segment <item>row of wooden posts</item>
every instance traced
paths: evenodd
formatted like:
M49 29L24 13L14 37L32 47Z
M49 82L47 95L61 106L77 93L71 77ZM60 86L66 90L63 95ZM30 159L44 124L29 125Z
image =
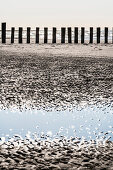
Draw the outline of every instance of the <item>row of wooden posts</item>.
M6 43L6 23L2 23L1 26L1 35L2 43ZM67 28L63 27L61 29L61 43L65 43L66 29ZM23 43L23 39L22 35L23 29L22 27L19 27L18 42L19 43ZM85 28L83 27L81 27L81 43L84 44L85 42ZM75 27L74 30L74 43L78 43L78 27ZM71 27L68 27L68 43L72 43L72 31ZM53 28L52 37L52 43L56 43L56 35L57 31L56 27ZM44 28L44 43L48 43L48 28ZM97 27L97 43L100 43L101 32L101 28L99 27ZM90 27L90 30L89 43L93 43L93 27ZM14 43L14 37L15 29L13 26L11 29L11 43ZM27 43L30 43L30 34L31 28L29 27L27 27ZM108 43L108 27L105 27L105 38L104 42L107 43ZM39 27L36 27L36 43L39 43Z

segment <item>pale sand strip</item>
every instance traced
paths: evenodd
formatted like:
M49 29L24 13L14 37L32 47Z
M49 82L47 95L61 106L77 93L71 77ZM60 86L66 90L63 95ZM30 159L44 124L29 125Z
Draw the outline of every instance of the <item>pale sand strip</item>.
M43 55L48 57L49 56L64 56L84 57L103 57L113 57L113 44L94 44L84 44L86 45L78 44L79 45L71 44L55 44L57 45L51 44L39 44L41 45L35 44L12 44L14 45L8 44L4 45L0 44L0 52L3 52L1 51L8 53L8 55L12 54L13 53L17 53L15 54L22 55L24 53L36 54L40 55L44 54Z

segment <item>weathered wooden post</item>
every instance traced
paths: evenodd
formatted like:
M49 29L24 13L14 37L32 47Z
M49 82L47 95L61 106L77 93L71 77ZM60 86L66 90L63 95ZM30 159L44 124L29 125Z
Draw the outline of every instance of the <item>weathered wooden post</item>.
M68 43L72 43L72 32L71 27L68 27Z
M39 43L39 27L36 27L36 43Z
M90 39L89 43L93 43L93 27L90 27Z
M97 27L97 44L100 43L100 27Z
M2 29L1 33L2 35L1 34L2 39L2 43L6 43L6 23L2 23Z
M22 36L23 28L21 27L19 27L19 38L18 36L19 40L19 43L22 43Z
M81 27L81 44L84 44L85 30L85 28L83 27Z
M105 43L108 43L108 27L105 27Z
M29 27L27 27L27 43L30 43L30 32L31 28Z
M56 29L57 28L53 27L53 32L52 43L56 43Z
M44 43L47 43L48 41L48 28L44 28Z
M78 27L75 27L74 30L74 43L78 43Z
M11 43L14 43L14 36L15 28L13 26L11 29Z
M61 43L65 43L65 40L66 28L62 27L61 30Z

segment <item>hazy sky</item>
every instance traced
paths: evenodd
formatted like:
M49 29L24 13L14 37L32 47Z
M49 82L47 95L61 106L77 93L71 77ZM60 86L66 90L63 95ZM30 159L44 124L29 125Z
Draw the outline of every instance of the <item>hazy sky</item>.
M55 26L59 27L64 26L73 26L71 27L78 26L87 26L85 27L94 26L107 26L112 27L113 25L113 0L0 0L0 22L2 22L6 21L9 28L12 26L19 27L17 26L22 26L24 27L29 26L34 27L38 26L42 27L47 26L51 27Z

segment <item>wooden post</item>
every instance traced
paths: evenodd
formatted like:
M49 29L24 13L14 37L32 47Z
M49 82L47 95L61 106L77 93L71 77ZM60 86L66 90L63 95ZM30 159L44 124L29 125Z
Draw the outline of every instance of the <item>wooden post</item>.
M97 44L100 43L100 27L98 27L97 30Z
M21 27L19 27L19 38L18 36L19 40L19 43L22 43L22 36L23 28Z
M78 43L78 27L75 27L74 30L74 43Z
M61 43L65 43L65 38L66 28L62 27L61 30Z
M83 27L81 27L81 43L84 44L85 31L85 28Z
M39 43L39 27L36 27L36 43Z
M27 43L30 43L30 32L31 28L29 27L27 27Z
M15 28L13 26L11 29L11 43L14 43L14 36Z
M57 28L53 27L53 34L52 43L56 43L56 29Z
M108 43L108 27L105 27L105 43Z
M6 43L6 23L2 23L2 29L1 33L2 35L1 34L2 39L2 43Z
M48 41L48 28L44 28L44 43L47 43Z
M68 43L72 43L72 32L71 27L68 27Z
M88 43L93 43L93 27L90 27L90 42Z

